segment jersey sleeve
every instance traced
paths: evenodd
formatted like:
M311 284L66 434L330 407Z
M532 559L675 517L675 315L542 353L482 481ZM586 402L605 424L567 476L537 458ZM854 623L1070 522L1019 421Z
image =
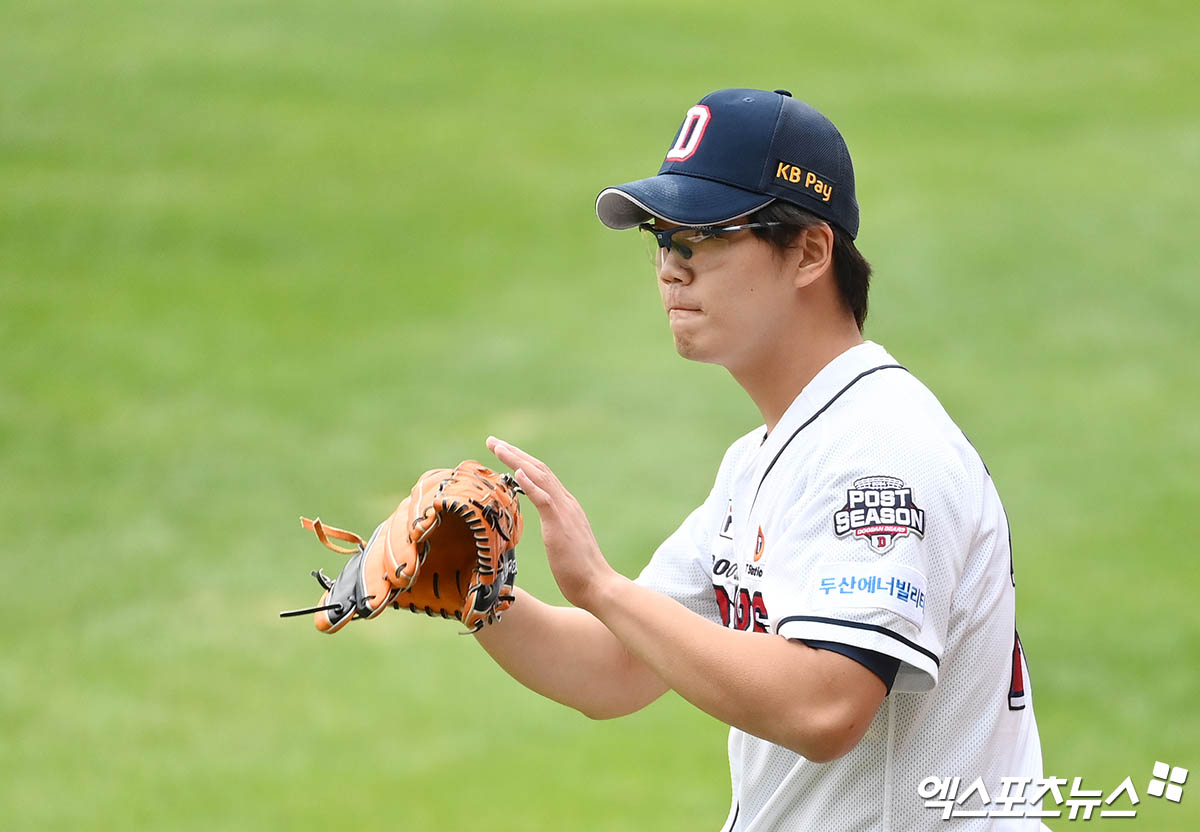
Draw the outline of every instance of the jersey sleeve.
M712 554L711 545L716 525L721 520L713 516L719 509L720 498L715 487L706 501L689 515L674 533L661 544L635 581L675 600L694 612L714 621L720 622L720 613L711 577Z
M777 633L791 639L840 643L890 656L901 661L893 688L898 691L921 691L935 687L947 634L950 607L969 546L976 485L952 447L917 436L897 434L837 448L792 495L780 537L770 553L774 575L764 585L764 594Z
M674 533L661 544L635 582L672 598L694 612L714 622L721 623L721 614L712 578L713 564L721 557L732 557L733 538L728 529L731 519L730 483L736 470L744 463L760 440L761 426L739 438L726 451L718 469L714 484L706 500L687 517Z
M884 684L888 693L892 690L900 665L900 660L892 656L877 652L836 642L828 642L812 640L803 640L806 645L815 649L825 650L837 653L851 659L872 671Z

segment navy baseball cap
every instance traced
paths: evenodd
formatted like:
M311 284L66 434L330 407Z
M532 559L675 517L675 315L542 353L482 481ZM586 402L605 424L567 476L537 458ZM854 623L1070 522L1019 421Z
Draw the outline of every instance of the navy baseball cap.
M854 240L859 230L859 214L851 159L843 137L831 121L813 107L792 97L787 90L726 89L711 93L689 109L657 176L605 189L597 197L596 212L603 224L615 229L629 228L655 217L683 225L720 225L753 212L778 199L789 202L838 226Z

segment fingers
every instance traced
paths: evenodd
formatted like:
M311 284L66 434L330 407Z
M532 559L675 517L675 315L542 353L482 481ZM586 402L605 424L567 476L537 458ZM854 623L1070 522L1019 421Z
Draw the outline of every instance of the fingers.
M547 485L553 482L555 478L549 467L536 458L511 444L490 436L487 441L487 446L500 460L513 469L522 468L537 483Z
M511 468L523 467L530 475L546 474L550 473L548 466L529 454L509 443L492 436L487 439L486 446ZM516 460L515 464L509 460Z
M493 437L488 437L486 445L503 463L512 469L519 484L536 506L548 505L552 499L552 495L561 491L562 487L553 473L544 463L513 445Z
M548 493L531 479L526 473L523 468L516 468L514 472L514 476L518 483L530 499L539 510L550 505L550 497Z
M489 437L486 444L489 450L504 464L515 471L521 464L522 460L517 454L514 448L506 444L501 442L493 437Z

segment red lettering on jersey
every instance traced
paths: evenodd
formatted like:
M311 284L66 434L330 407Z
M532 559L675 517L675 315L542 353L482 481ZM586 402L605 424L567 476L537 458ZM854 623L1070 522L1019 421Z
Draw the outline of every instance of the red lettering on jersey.
M1009 710L1022 710L1025 706L1025 683L1022 665L1023 653L1019 636L1014 630L1014 646L1013 646L1009 696Z
M714 585L714 588L719 608L720 615L723 626L729 627L731 615L731 600L726 589L722 586L718 586Z
M753 617L753 632L766 633L767 629L768 615L765 603L760 592L755 592L752 597Z
M744 630L748 629L750 618L750 598L748 590L742 589L738 595L736 609L735 629L740 630Z
M765 602L760 592L751 594L749 590L743 588L737 593L736 604L730 597L727 590L722 586L713 585L723 626L742 631L751 631L766 634L769 616Z

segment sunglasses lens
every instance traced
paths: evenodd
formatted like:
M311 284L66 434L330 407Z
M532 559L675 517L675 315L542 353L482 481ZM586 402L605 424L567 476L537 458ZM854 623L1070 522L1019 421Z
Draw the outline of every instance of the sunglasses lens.
M730 246L731 241L726 234L718 232L710 232L693 229L688 229L674 235L673 242L673 247L679 250L687 257L706 262L718 256Z
M644 228L638 231L647 256L651 263L657 267L661 261L662 251L654 234Z
M727 234L688 228L674 232L670 238L671 249L682 259L687 260L705 261L718 256L730 246L730 240ZM659 245L658 237L646 228L642 228L639 233L650 260L657 267L662 263L666 250Z

